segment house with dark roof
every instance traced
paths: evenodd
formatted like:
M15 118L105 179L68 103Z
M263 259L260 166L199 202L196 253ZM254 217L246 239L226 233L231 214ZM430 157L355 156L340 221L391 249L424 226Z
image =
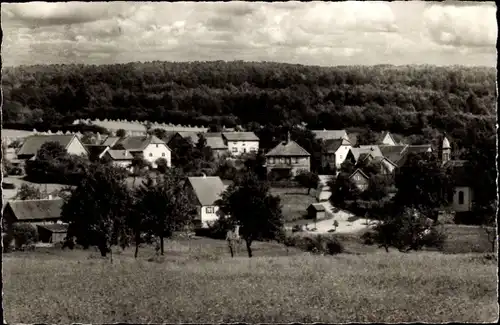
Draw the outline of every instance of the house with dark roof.
M267 173L275 173L282 176L289 175L295 176L300 170L310 172L310 154L303 148L294 141L290 140L290 134L288 133L287 141L280 143L266 154L266 163Z
M328 167L332 168L334 167L338 170L340 169L341 165L345 160L349 151L352 146L350 142L344 138L340 138L338 139L329 139L323 140L323 150L321 158L322 167Z
M221 134L219 132L219 136L205 136L206 142L206 146L211 148L214 155L214 157L219 158L228 153L228 146L225 144Z
M19 149L16 154L18 159L23 160L34 159L39 149L46 143L52 142L56 142L66 149L69 154L78 155L83 155L87 157L88 153L84 146L76 135L65 135L61 134L59 135L56 134L52 135L35 135L27 137L23 144Z
M407 145L404 150L403 150L399 159L395 162L398 166L399 167L403 166L405 164L410 153L419 154L432 153L433 151L432 147L429 143L425 145Z
M319 203L313 203L308 206L307 210L308 218L310 219L317 220L321 220L325 218L326 212L325 206Z
M124 168L131 172L133 170L132 166L132 162L135 156L135 155L131 153L127 150L121 149L109 149L104 152L102 156L103 159L109 159L112 163L114 166Z
M353 164L357 164L360 160L366 159L368 155L372 157L372 158L379 157L383 157L383 155L378 145L362 145L358 147L351 147L348 152L347 155L346 159L349 159Z
M222 132L222 136L224 143L228 148L229 153L234 156L238 156L245 153L257 153L259 150L259 139L254 132Z
M349 177L360 191L364 191L368 188L369 182L369 177L360 169L356 169Z
M165 159L168 167L171 167L171 150L165 142L153 135L148 135L144 136L130 136L119 139L111 149L114 150L120 150L110 153L110 157L116 162L118 157L122 160L128 158L128 154L135 156L141 156L150 163L153 168L157 167L156 161L161 158Z
M405 151L408 146L409 145L379 145L379 148L382 153L383 156L392 162L396 164L398 164L398 163L403 156Z
M107 136L101 143L101 145L106 146L113 147L120 139L120 137L116 136Z
M4 229L8 230L13 223L29 223L33 225L40 225L55 224L60 220L63 203L63 199L42 199L40 200L12 200L7 202L3 210L3 216L2 221Z
M216 205L216 201L220 199L222 194L226 189L226 187L219 176L202 176L200 177L188 177L188 182L186 182L187 190L191 191L191 192L196 199L197 211L197 216L195 219L195 227L206 227L218 219L220 213L219 210L219 206Z
M101 159L104 155L106 151L110 149L110 147L106 145L94 144L85 144L84 146L88 153L89 160L92 161L97 161Z

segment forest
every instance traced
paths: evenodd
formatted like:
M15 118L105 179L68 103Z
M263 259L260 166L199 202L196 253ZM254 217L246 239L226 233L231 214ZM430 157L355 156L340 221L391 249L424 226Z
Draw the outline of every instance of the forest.
M476 67L394 66L389 65L320 67L267 62L220 61L179 63L154 61L145 63L132 63L97 66L89 65L48 65L3 67L3 127L10 128L43 130L60 126L67 126L78 118L146 120L179 124L232 126L240 125L258 133L276 133L257 135L271 138L282 137L281 127L307 123L308 129L346 129L358 132L390 131L408 139L410 143L434 143L444 131L458 149L474 146L475 134L479 132L491 137L495 134L496 72L494 68Z

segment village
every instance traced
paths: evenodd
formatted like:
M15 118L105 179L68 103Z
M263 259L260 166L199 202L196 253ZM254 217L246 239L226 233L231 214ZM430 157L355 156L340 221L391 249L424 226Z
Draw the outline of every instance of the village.
M195 147L202 137L219 165L228 159L232 161L260 153L266 158L262 166L270 180L273 174L281 180L293 181L299 175L311 175L311 154L290 138L290 131L277 146L263 153L256 133L223 128L220 132L209 132L208 128L162 124L104 120L86 121L77 120L72 124L87 123L108 129L110 135L73 133L2 130L2 145L7 147L5 159L10 161L12 173L3 180L4 202L4 234L16 223L27 223L35 226L39 234L39 245L51 245L64 240L69 225L61 221L61 211L64 200L56 194L45 193L45 197L18 199L26 162L36 159L40 149L47 143L55 142L64 147L68 154L83 157L92 161L106 161L128 172L134 186L141 185L136 177L164 168L183 167L171 164L177 140ZM449 140L443 136L442 148L434 148L430 145L410 145L397 142L389 132L381 132L376 143L365 145L356 145L356 134L349 135L345 130L312 130L313 135L324 144L324 150L321 154L321 164L335 172L329 175L317 175L312 177L314 194L301 201L302 206L294 207L299 216L297 220L285 215L285 220L293 221L284 226L312 233L354 233L372 228L376 222L332 204L330 184L334 181L346 161L360 168L354 168L348 176L360 192L367 191L371 179L361 166L376 165L383 176L391 179L398 168L402 167L410 153L430 153L440 150L443 168L450 165L458 170L465 162L451 159L451 146ZM215 176L199 173L187 176L188 182L195 195L197 208L195 228L206 228L218 219L220 212L216 203L232 181ZM440 215L452 220L455 213L470 212L472 205L472 190L467 183L456 183L451 199ZM38 184L42 190L48 184ZM145 162L137 164L137 158ZM9 188L13 183L18 187ZM281 191L281 195L286 195L286 191Z

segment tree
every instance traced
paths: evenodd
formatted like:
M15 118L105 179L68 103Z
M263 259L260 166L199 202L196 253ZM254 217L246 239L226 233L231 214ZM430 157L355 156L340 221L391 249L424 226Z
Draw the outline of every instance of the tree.
M126 136L127 133L126 132L124 129L118 129L116 132L116 136L121 138Z
M151 133L160 139L165 140L167 137L167 131L164 129L158 128L156 128L152 130Z
M164 239L169 238L173 235L174 231L178 231L191 223L196 213L195 201L189 191L185 191L185 186L186 178L178 168L173 168L168 170L164 175L159 175L154 181L150 176L143 186L138 190L138 202L137 211L139 211L139 215L143 216L147 232L158 237L160 241L161 256L164 254Z
M328 185L330 188L332 193L330 197L331 205L336 205L341 207L345 205L345 201L354 200L358 198L360 194L360 190L358 188L349 177L350 175L346 173L340 172L336 179L328 180Z
M158 158L155 163L156 163L157 169L158 172L162 173L166 173L166 172L168 168L168 163L166 159L162 158Z
M141 176L145 168L149 166L149 162L145 160L142 156L138 155L134 156L131 162L130 167L132 168L133 182L133 186L135 186L136 176Z
M405 208L414 208L424 215L429 217L433 217L435 213L440 207L449 205L447 193L453 192L453 185L450 172L442 168L440 160L433 154L416 154L410 153L404 165L397 170L395 177L395 183L397 190L394 200L396 207Z
M97 163L92 165L89 171L78 186L74 189L69 197L63 204L61 216L62 221L69 223L67 237L74 237L86 247L96 245L104 258L111 250L111 246L122 242L127 230L127 215L131 210L131 195L125 183L125 175L123 171L110 165L102 165Z
M301 171L295 176L295 180L302 186L308 189L307 194L308 195L310 194L310 190L313 189L317 189L319 181L319 176L315 173L310 172L306 171Z
M269 193L269 185L265 182L261 182L254 173L246 173L235 180L222 195L222 198L216 203L224 214L229 216L233 223L240 225L240 236L245 240L248 256L252 258L252 252L251 245L254 240L277 240L283 230L283 217L281 209L281 204L279 196L274 196Z

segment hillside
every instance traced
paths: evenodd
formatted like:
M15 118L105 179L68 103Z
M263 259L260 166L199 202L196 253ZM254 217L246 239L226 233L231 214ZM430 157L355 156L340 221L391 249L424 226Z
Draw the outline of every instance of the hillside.
M375 131L386 130L403 135L420 134L429 138L429 128L448 132L454 138L466 138L468 130L482 129L491 134L494 130L495 94L495 69L482 67L386 66L355 66L323 67L264 62L260 63L235 61L177 63L156 61L145 63L134 63L99 66L73 65L27 66L3 69L3 91L4 97L3 118L5 127L39 128L70 123L77 118L87 118L145 120L182 124L207 125L213 123L229 126L240 124L248 126L307 122L311 128L332 129L355 127L368 128Z

